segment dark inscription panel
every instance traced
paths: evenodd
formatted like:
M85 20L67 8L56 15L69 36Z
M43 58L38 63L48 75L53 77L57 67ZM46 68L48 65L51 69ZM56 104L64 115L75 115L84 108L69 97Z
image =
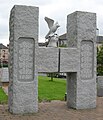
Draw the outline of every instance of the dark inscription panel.
M18 45L18 75L19 81L25 82L28 81L26 82L33 81L34 77L34 39L30 38L19 38Z
M94 59L94 51L93 42L89 40L87 41L85 40L81 42L81 46L80 59L80 63L81 61L80 66L81 79L89 79L93 78L93 71L94 67L93 69Z

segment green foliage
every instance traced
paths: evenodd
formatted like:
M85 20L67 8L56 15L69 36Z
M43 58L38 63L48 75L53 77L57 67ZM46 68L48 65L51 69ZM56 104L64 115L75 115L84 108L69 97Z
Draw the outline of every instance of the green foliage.
M97 66L97 70L98 76L103 76L103 66L99 65L101 66Z
M46 100L44 101L59 100L64 100L64 98L66 90L66 80L57 78L53 78L55 79L51 82L50 80L49 82L50 78L51 77L39 76L38 90L39 96L39 101L43 101Z
M101 75L99 76L103 75L103 43L101 47L100 45L100 48L97 48L97 75Z
M2 104L7 103L8 99L8 97L5 93L1 87L0 89L0 104Z

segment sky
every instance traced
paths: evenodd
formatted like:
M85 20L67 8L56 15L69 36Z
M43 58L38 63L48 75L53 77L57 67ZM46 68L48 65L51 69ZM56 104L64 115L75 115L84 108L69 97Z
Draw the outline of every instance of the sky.
M80 11L91 12L96 13L97 17L97 27L99 30L99 35L103 35L103 0L0 0L0 43L4 43L2 44L7 45L9 42L9 21L10 11L14 5L21 5L34 6L39 7L39 42L45 42L45 35L48 33L49 29L47 24L45 20L44 19L45 16L50 18L54 20L56 22L57 20L60 26L58 30L57 31L58 35L62 35L62 34L66 33L66 29L67 15L68 15L76 11Z

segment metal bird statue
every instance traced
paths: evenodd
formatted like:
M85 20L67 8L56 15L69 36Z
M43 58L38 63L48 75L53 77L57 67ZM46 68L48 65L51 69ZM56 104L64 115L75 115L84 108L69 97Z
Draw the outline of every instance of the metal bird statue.
M56 31L59 26L60 28L60 26L57 21L54 25L54 20L51 19L47 17L44 18L48 25L49 29L50 29L48 33L45 37L46 39L50 38L48 37L52 35L55 34Z

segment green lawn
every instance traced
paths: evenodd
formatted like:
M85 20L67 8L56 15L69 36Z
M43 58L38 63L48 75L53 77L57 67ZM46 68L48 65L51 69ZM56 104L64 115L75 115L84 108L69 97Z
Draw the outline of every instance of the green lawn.
M50 100L48 101L53 100L64 100L64 98L66 90L66 80L57 78L54 78L53 82L52 80L51 82L49 77L41 76L39 76L38 87L39 100Z
M4 92L2 88L0 88L0 104L2 104L7 103L8 99L8 97Z
M66 80L61 79L57 78L53 78L55 79L52 81L50 81L50 77L40 76L37 78L39 79L38 82L38 87L39 101L44 101L59 100L64 100L64 98L66 90ZM0 88L0 104L7 103L8 99L8 97L4 92L2 88Z

